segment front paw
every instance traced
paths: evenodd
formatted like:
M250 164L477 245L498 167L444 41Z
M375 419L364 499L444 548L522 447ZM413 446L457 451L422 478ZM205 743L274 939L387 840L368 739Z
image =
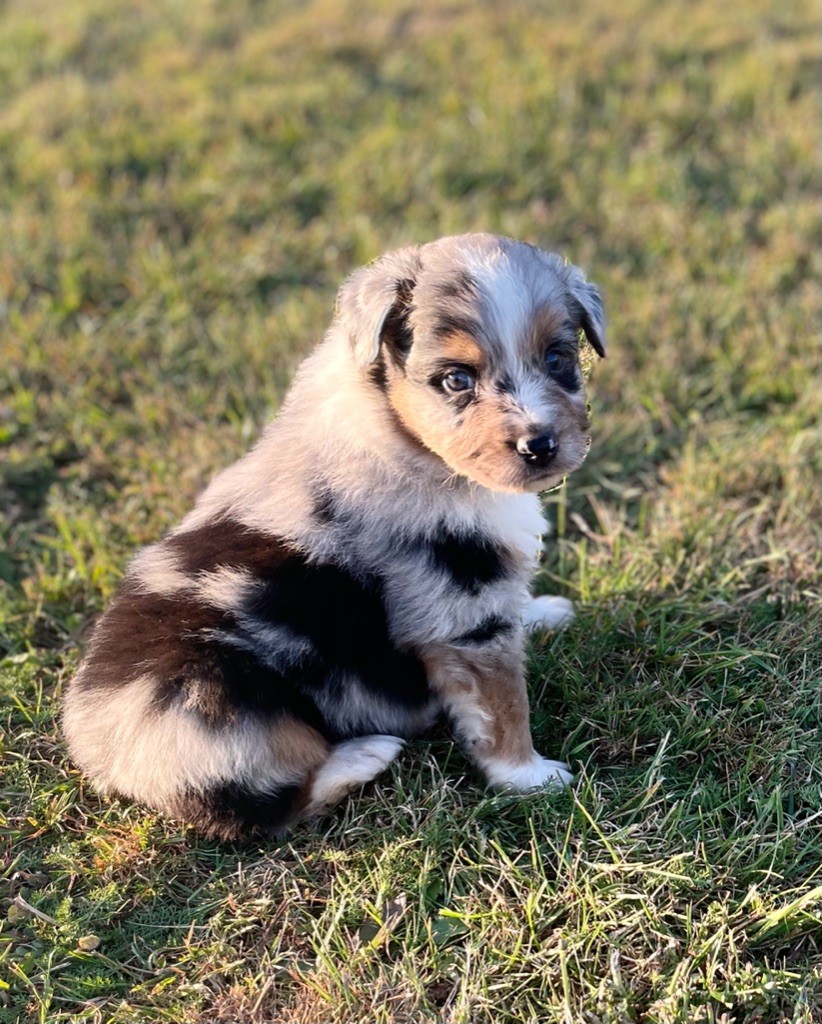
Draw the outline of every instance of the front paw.
M573 605L571 601L563 597L546 595L531 599L525 609L523 615L523 622L527 630L532 631L543 629L563 629L574 620L575 616Z
M526 792L537 789L545 789L560 790L569 786L573 781L573 776L566 763L546 759L535 753L530 761L517 765L500 761L486 763L485 768L489 785L495 788Z

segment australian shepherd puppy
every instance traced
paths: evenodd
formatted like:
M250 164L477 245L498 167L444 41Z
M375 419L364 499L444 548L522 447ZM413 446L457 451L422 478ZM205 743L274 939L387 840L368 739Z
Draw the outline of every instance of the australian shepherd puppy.
M583 337L604 356L604 317L599 292L577 268L528 244L485 234L468 234L392 252L353 274L339 292L336 318L324 340L302 364L279 415L247 456L217 476L176 530L133 558L118 593L98 624L84 662L64 697L63 726L71 755L101 790L144 803L224 840L274 832L300 817L321 812L385 769L402 747L444 715L491 786L518 790L567 785L572 777L564 763L543 758L533 749L523 665L523 634L530 625L559 626L572 615L569 601L528 595L543 524L537 492L553 487L583 462L589 446L589 424L579 358Z

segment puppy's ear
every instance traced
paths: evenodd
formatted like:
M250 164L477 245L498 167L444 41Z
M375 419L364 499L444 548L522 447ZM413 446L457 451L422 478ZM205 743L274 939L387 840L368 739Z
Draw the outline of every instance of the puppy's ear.
M348 335L356 361L363 367L376 360L383 342L390 333L400 348L409 349L411 341L407 320L420 263L417 247L410 247L386 255L351 275L340 289L337 300L337 321Z
M589 342L600 357L604 357L606 352L604 308L599 290L596 285L586 280L583 274L578 268L574 267L569 280L571 299L579 313L580 325Z

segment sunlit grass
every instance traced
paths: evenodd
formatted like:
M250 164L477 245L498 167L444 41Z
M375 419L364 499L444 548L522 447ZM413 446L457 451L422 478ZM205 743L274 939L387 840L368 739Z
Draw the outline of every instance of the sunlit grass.
M807 3L580 4L310 3L31 2L5 4L0 15L0 647L3 706L4 919L0 929L0 1022L467 1022L811 1024L822 1019L822 752L818 393L818 16ZM575 764L579 785L563 796L493 797L443 733L408 747L391 773L324 822L299 827L286 844L238 850L204 842L139 808L101 802L66 760L55 719L58 696L130 554L179 519L210 475L244 451L277 408L297 362L323 333L344 274L391 246L471 229L496 230L563 252L601 285L609 314L610 352L591 380L595 438L589 463L545 503L554 528L537 588L573 596L581 614L572 630L532 642L529 665L538 746Z

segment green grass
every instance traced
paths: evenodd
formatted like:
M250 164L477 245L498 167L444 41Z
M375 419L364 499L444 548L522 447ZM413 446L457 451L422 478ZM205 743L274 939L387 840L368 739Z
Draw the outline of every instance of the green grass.
M822 1022L822 649L818 405L818 10L811 2L563 3L222 2L9 0L0 10L0 633L4 742L0 1022L276 1022L648 1024ZM537 587L575 597L580 619L567 633L535 641L528 656L538 748L575 764L580 784L567 796L492 797L443 733L409 746L392 772L325 821L299 827L282 847L221 848L135 807L102 802L66 760L55 718L60 689L77 665L92 622L112 594L129 554L179 519L210 475L243 452L278 405L296 364L328 325L335 289L349 269L393 246L475 228L499 231L562 251L601 284L610 318L610 352L591 383L596 438L588 464L546 502L555 530Z

